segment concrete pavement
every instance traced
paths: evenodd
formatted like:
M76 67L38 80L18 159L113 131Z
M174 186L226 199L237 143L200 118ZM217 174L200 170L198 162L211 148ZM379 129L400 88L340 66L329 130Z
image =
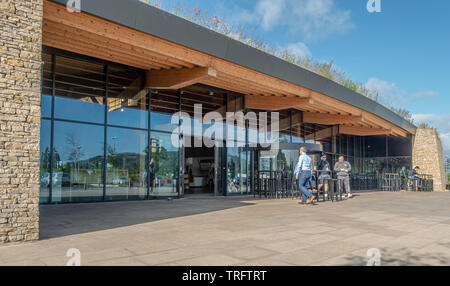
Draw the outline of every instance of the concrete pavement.
M374 248L379 249L382 265L450 265L450 193L445 193L375 192L358 194L356 198L338 203L321 203L316 206L301 206L291 199L273 200L255 200L251 197L239 198L190 198L171 201L149 201L47 206L41 206L41 240L33 243L0 246L0 265L65 265L69 259L66 255L68 248L80 249L82 265L259 265L366 265L368 260L367 251Z

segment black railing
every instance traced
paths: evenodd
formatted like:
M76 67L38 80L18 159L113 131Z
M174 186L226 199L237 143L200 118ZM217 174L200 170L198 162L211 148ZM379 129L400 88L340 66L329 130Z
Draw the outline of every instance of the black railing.
M418 175L419 180L415 179L410 179L410 183L411 189L413 191L434 192L434 183L433 176L431 175Z
M378 189L378 176L374 174L356 174L351 176L351 184L352 190L360 191L363 190L374 190Z
M388 191L392 192L404 190L426 192L432 192L434 188L433 176L429 175L418 175L414 177L406 177L396 173L385 173L380 175L372 174L355 174L351 176L351 186L352 190L357 191L371 190ZM254 197L277 198L301 198L301 193L298 187L298 183L292 172L282 171L260 171L256 177L255 185ZM334 179L328 179L329 188L328 197L325 196L324 187L316 194L317 200L338 200L342 199L343 191L338 184L338 180ZM314 186L316 190L319 183L316 179L317 176L313 176Z
M269 198L286 198L291 195L294 183L292 174L288 172L282 171L260 171L256 179L254 196L264 197Z

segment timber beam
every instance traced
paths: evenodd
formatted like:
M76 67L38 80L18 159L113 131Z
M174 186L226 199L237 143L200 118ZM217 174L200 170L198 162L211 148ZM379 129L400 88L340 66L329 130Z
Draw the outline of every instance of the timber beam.
M267 96L258 96L246 95L245 100L246 108L251 109L268 110L273 111L277 111L289 109L294 108L292 109L297 109L305 106L306 105L310 105L314 104L314 100L312 98L308 97L303 98L299 97L289 97Z
M336 115L320 113L304 112L303 115L303 119L304 123L320 124L325 125L330 125L351 124L356 124L364 121L364 120L363 116L340 115Z
M193 85L198 83L205 78L210 77L217 77L217 72L214 68L210 67L198 67L196 68L184 68L180 69L160 70L153 70L147 71L146 87L153 89L167 89L172 90L179 89Z
M379 128L372 128L362 127L352 126L340 125L339 128L339 133L342 134L348 135L365 136L388 135L392 135L392 131L390 130Z

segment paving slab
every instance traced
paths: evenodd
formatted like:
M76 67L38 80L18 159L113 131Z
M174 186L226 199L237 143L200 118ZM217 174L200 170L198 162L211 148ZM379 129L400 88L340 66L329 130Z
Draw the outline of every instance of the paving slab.
M148 201L101 203L69 205L41 205L40 241L21 244L0 245L0 265L46 265L65 266L69 259L66 255L68 249L75 248L81 252L81 265L250 265L254 266L313 265L366 265L368 260L367 251L375 247L380 252L382 265L450 265L450 193L369 192L357 194L356 198L336 203L328 202L306 207L298 205L297 200L287 199L266 200L249 197L194 197L171 201Z

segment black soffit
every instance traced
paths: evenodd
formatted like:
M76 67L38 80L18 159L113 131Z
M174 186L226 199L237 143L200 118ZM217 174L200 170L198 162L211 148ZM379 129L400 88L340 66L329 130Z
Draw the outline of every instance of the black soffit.
M183 46L251 69L318 92L346 103L376 115L415 135L416 126L382 105L333 81L307 70L223 35L164 11L136 0L81 0L81 10L85 12L124 26L170 41ZM51 0L51 1L66 5L68 0Z

